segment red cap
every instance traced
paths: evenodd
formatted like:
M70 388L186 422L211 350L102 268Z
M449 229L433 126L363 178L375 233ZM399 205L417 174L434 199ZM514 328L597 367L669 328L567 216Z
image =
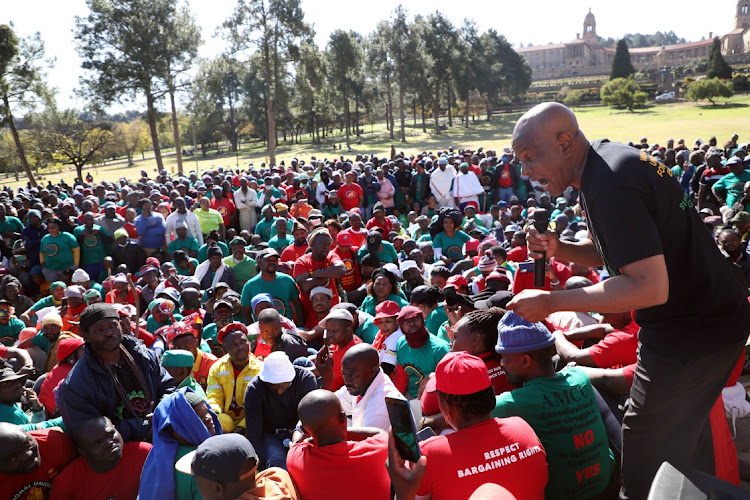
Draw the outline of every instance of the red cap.
M450 352L444 356L437 366L435 373L435 388L429 387L425 390L436 390L447 394L458 395L465 395L477 393L491 386L489 373L485 364L481 359L464 351Z
M77 337L69 337L63 339L59 341L58 347L57 354L59 362L61 362L70 355L77 349L84 344L83 338Z
M402 308L398 314L398 320L400 321L412 318L417 316L422 317L422 312L419 308L410 305Z
M432 416L440 413L439 405L437 395L435 392L435 387L436 379L434 374L428 381L423 392L420 402L421 411L424 416Z
M480 241L472 238L465 243L465 251L467 252L474 251L478 251L480 246Z
M161 264L157 258L153 257L148 257L146 260L145 264L148 265L156 267L157 269L160 268Z
M381 303L376 306L376 315L374 319L375 324L376 322L381 319L398 316L400 311L400 307L397 303L393 301L388 300Z
M353 246L353 241L352 237L350 233L346 231L340 231L337 235L337 242L339 246L344 246L348 247Z
M496 270L491 272L485 279L485 281L494 280L496 280L504 282L508 284L510 284L510 280L506 273L504 268L502 272Z
M244 324L237 322L233 322L223 327L220 331L217 336L217 340L219 344L223 344L223 340L225 335L230 332L236 331L238 330L242 332L246 335L248 334L248 330Z
M456 288L463 286L468 286L468 282L465 277L459 274L460 275L454 275L449 278L446 282L446 286L453 286Z

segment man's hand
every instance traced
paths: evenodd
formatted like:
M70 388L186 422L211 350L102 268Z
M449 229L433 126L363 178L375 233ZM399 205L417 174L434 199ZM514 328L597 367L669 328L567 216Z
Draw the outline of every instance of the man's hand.
M507 304L506 309L513 311L528 321L535 323L541 321L554 311L551 304L551 296L550 292L536 289L526 289L516 296Z
M391 481L391 485L395 491L397 500L411 500L415 498L426 472L426 457L422 456L412 469L407 468L404 461L400 456L396 447L392 430L389 434L387 469Z
M330 389L332 385L334 376L333 369L333 360L329 352L327 344L321 348L316 357L314 364L322 380L322 389Z
M531 259L537 259L542 258L542 252L546 252L546 258L554 257L559 247L559 239L557 233L554 231L548 231L544 233L539 233L532 225L528 229L527 237L528 257Z

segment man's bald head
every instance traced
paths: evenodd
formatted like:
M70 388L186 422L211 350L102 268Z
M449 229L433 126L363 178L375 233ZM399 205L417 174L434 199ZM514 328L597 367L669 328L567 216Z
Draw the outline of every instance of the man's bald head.
M310 434L315 439L320 441L322 435L327 434L343 425L344 436L346 431L346 416L342 409L341 404L338 398L333 392L321 389L317 389L307 394L300 402L298 406L298 415L303 426Z
M16 425L8 423L0 423L0 473L12 475L17 475L28 474L34 471L40 466L41 462L38 445L34 437L24 432Z
M522 174L531 176L531 180L538 182L554 196L558 196L570 185L578 187L580 183L580 176L585 165L589 144L579 127L576 117L570 109L558 103L545 103L536 106L523 115L516 124L512 138L513 151L522 163Z
M342 358L341 369L344 384L348 392L354 396L364 396L370 386L380 372L380 362L379 355L376 349L369 344L363 343L354 346L349 349Z
M360 343L350 348L344 355L342 359L342 365L347 364L355 365L379 366L379 355L377 350L372 345L365 343Z

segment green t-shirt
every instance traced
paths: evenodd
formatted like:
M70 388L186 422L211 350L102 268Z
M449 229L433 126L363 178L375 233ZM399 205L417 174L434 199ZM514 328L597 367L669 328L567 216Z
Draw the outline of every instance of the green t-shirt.
M614 459L608 445L606 430L599 412L592 386L587 376L579 367L568 367L559 372L556 376L531 379L520 388L496 396L496 409L491 413L493 417L519 416L531 425L546 450L549 467L549 479L545 494L546 499L569 498L590 498L602 493L607 486L614 467Z
M44 267L48 269L57 271L66 269L74 266L73 249L79 247L77 240L72 234L65 232L61 232L56 236L46 235L42 238L41 243L40 252L45 255Z
M443 323L448 321L448 317L445 311L442 303L440 303L428 316L425 321L425 326L431 335L438 335L440 328Z
M205 392L201 386L192 376L188 376L181 382L177 388L178 389L185 387L189 387L190 388L199 395L205 399L207 398Z
M243 260L238 263L235 260L233 254L223 259L224 264L230 267L234 270L237 286L239 287L252 278L256 276L257 272L256 267L256 261L246 255L243 256Z
M86 265L90 264L101 263L109 253L103 240L100 235L91 233L84 237L83 234L86 230L85 226L79 226L74 229L74 235L81 243L81 250L80 265ZM91 230L97 230L106 236L110 236L107 230L100 226L95 224Z
M58 306L61 304L54 301L54 296L50 295L41 299L40 299L31 306L31 310L38 311L47 307Z
M160 323L156 320L154 316L150 316L147 320L146 330L153 334L160 328L181 320L183 319L182 315L178 313L173 314L174 321L169 320L165 323Z
M439 329L438 330L437 337L445 341L449 344L452 342L448 333L448 328L450 325L449 321L445 321L445 322L441 324Z
M273 236L268 243L268 248L276 249L280 254L284 248L294 243L294 237L290 234L286 234L285 237L281 238L277 235Z
M731 207L744 196L744 184L750 180L750 173L746 170L737 175L731 172L720 179L713 185L713 189L717 191L721 194L723 192L726 199L726 203L728 207Z
M264 218L258 222L255 228L255 234L259 234L264 242L268 242L272 236L271 232L275 225L275 217L270 221L268 221Z
M198 208L194 212L198 218L202 233L207 234L213 230L219 230L220 225L224 224L220 213L214 209L209 209L208 211Z
M183 276L192 276L192 274L189 265L188 267L184 269L178 266L177 263L173 260L172 262L175 266L178 275ZM195 267L197 267L199 263L197 259L191 257L187 257L189 263L193 263Z
M175 482L174 497L175 499L196 500L202 500L202 496L199 491L197 483L196 477L192 475L186 474L175 469ZM182 457L195 450L196 446L184 445L178 445L177 451L174 457L174 463L181 459Z
M419 349L413 349L407 344L405 336L398 340L396 352L396 363L403 367L409 379L407 390L407 395L412 398L416 398L418 391L418 387L423 378L434 372L439 362L450 351L449 344L433 335L429 335L427 343Z
M469 235L461 230L455 232L453 237L448 237L445 232L441 232L436 235L433 241L433 245L434 249L442 249L442 255L447 257L452 261L458 261L464 257L463 250L463 246L467 241L471 239Z
M360 322L360 325L354 333L356 336L360 338L363 342L371 344L373 343L380 329L374 323L374 317L368 313L365 320Z
M203 262L208 259L207 254L208 244L204 244L199 248L197 258L199 262ZM225 242L219 241L217 243L222 252L223 257L229 256L229 250Z
M382 241L382 251L375 253L381 263L392 263L396 264L398 261L398 254L395 249L395 248L391 243L386 241ZM370 253L366 246L362 246L357 253L358 260L361 262L363 257L367 254Z
M202 338L204 341L211 340L215 343L217 343L218 329L216 323L210 323L203 328L202 333Z
M200 247L198 240L196 238L188 236L185 240L181 240L178 238L170 242L167 248L168 252L171 254L179 250L183 250L198 251Z
M6 216L4 220L0 221L0 236L5 235L6 232L16 233L20 234L24 227L23 223L17 217L11 216ZM19 237L14 237L9 239L11 248L13 244Z
M20 333L25 327L24 322L15 317L11 317L9 323L5 325L0 324L0 344L7 346L13 346Z
M360 310L374 317L376 314L376 306L375 297L369 294L363 301L362 305L360 306ZM399 295L395 294L390 294L386 300L396 302L399 306L401 308L408 306L410 304L404 298Z
M251 307L251 299L260 293L268 293L273 297L274 306L279 313L290 319L294 319L291 304L291 300L295 298L299 298L299 290L294 279L289 275L281 273L276 273L276 279L271 282L263 280L260 274L251 279L243 286L241 294L241 305L245 307ZM305 321L301 317L298 321Z
M287 234L291 236L294 226L294 220L290 218L286 218L287 224ZM272 237L277 235L277 231L275 223L271 228L270 235ZM277 221L280 218L276 218Z
M33 345L40 348L47 354L52 346L52 343L45 337L42 331L39 331L35 336L30 339Z

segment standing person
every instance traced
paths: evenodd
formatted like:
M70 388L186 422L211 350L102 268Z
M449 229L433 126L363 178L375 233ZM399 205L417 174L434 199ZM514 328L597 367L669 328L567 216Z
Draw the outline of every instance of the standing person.
M30 269L40 264L39 256L40 252L42 238L47 234L47 227L42 221L42 216L39 210L32 209L27 213L28 220L28 224L21 232L21 238L27 251Z
M134 221L135 228L141 239L141 243L147 256L150 256L159 249L165 246L165 236L166 228L165 221L161 213L151 211L153 206L150 200L146 199L141 199L138 203L141 213Z
M75 238L71 233L65 232L61 232L60 228L62 224L60 219L54 217L47 220L47 224L48 234L41 238L41 248L39 257L42 268L42 272L46 280L51 283L57 281L61 278L63 270L72 268L78 266L80 257L80 248Z
M448 164L448 159L444 156L437 160L438 168L432 172L430 180L430 189L435 196L438 207L448 207L455 208L455 200L452 193L453 182L456 175L456 171L454 167Z
M529 321L539 321L554 311L636 311L635 321L640 325L638 362L623 425L623 498L645 498L657 469L665 460L678 467L713 473L711 445L700 440L703 431L707 432L708 414L728 378L747 339L750 320L750 304L684 191L663 164L643 151L607 141L589 142L579 128L574 114L563 105L553 103L536 106L519 120L513 134L513 148L523 165L523 172L557 197L569 186L580 189L582 207L587 215L592 239L576 243L560 241L555 232L538 233L532 226L527 240L531 258L554 257L589 266L607 265L612 279L581 289L559 291L523 290L507 306Z
M239 221L240 229L250 231L257 223L256 207L258 206L258 197L257 192L253 189L248 187L248 179L243 175L239 180L240 184L240 188L234 192L234 201L239 214Z
M459 209L463 210L468 203L473 202L478 208L478 195L485 192L477 175L469 169L469 164L464 162L459 166L460 172L454 179L453 188L453 195L458 205Z
M101 226L94 224L95 218L93 212L88 212L83 215L84 225L74 228L74 235L78 241L81 249L81 253L80 266L86 271L89 276L97 277L104 269L102 261L111 251L112 235L105 229Z
M176 232L177 222L182 221L187 229L187 236L194 238L198 241L199 245L204 245L203 234L201 227L201 223L197 215L193 212L187 210L185 199L182 197L176 197L172 203L174 210L167 218L165 223L166 243L167 245L178 236Z
M279 260L279 253L270 247L257 254L260 273L245 283L241 293L241 304L243 308L243 316L247 324L252 323L251 301L257 294L267 292L272 296L274 306L279 313L292 320L296 319L299 325L304 322L304 314L299 296L299 290L293 278L289 275L276 272Z
M362 187L355 182L356 178L356 174L352 171L350 171L345 174L346 183L338 188L338 197L342 206L345 211L348 211L354 208L362 208L364 201L364 193Z

